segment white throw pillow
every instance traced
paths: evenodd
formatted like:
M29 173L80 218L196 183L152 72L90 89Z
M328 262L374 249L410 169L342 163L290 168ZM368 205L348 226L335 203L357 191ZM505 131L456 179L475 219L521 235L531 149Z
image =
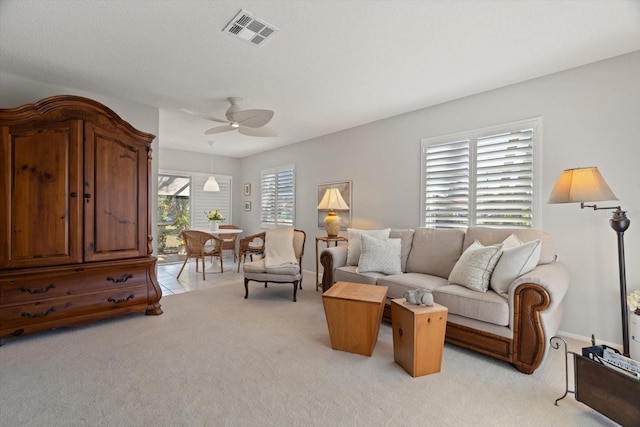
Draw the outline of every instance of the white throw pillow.
M390 275L402 273L401 264L401 239L397 238L385 240L381 240L370 236L366 234L360 234L361 244L361 254L356 272L358 273L373 272L378 272Z
M386 240L389 238L390 228L378 230L362 230L350 228L347 231L348 244L347 253L347 265L358 265L361 253L361 247L360 234L366 234L377 239Z
M500 256L500 250L502 247L502 243L485 247L477 240L465 250L456 263L451 272L448 279L450 283L457 284L479 292L485 292L488 290L491 276Z
M539 262L541 251L541 240L535 240L513 247L502 250L502 254L495 268L491 277L490 285L493 290L502 296L507 297L510 284L517 278L535 268Z

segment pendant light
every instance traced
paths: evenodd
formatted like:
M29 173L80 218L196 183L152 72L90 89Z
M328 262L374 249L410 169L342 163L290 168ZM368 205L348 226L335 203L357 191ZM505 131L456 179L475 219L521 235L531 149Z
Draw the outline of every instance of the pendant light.
M214 175L213 174L213 146L214 142L212 141L208 141L209 144L211 148L212 153L211 156L211 174L205 183L203 189L203 191L212 192L216 192L220 191L219 185L216 180Z

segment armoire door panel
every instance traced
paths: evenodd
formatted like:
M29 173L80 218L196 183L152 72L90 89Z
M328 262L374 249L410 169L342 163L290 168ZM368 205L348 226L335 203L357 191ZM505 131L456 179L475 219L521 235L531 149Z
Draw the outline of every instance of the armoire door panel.
M140 177L140 162L147 162L146 152L124 133L106 130L89 123L85 127L85 260L90 261L126 258L146 255L146 242L141 231L147 228L146 214L139 209L141 196L146 198L146 193L142 192L141 185L146 183L146 176Z
M28 125L10 127L1 133L2 156L8 162L0 186L8 189L0 197L3 233L0 233L0 267L22 267L65 264L82 262L81 241L82 236L78 224L81 208L79 194L81 186L81 123L75 119L58 123L35 123Z

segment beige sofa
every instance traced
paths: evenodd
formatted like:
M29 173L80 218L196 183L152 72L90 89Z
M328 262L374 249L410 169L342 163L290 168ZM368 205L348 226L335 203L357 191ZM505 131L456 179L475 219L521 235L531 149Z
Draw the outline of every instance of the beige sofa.
M330 247L321 251L320 260L324 269L322 283L324 292L338 281L343 281L388 286L384 320L391 321L390 299L403 298L406 291L412 289L430 289L435 301L449 309L446 337L447 342L477 351L511 363L521 372L531 374L541 363L548 349L548 341L557 331L562 318L562 301L570 282L568 270L557 259L550 234L542 230L528 229L500 229L471 227L466 230L445 230L425 228L413 229L390 229L389 239L400 239L400 271L393 275L374 271L360 272L359 265L348 265L348 258L353 263L357 252L350 241L351 257L347 246ZM532 270L513 278L507 278L501 289L490 287L484 292L448 282L454 266L457 278L470 260L470 254L488 253L498 247L489 263L494 263L495 273L490 279L497 278L501 257L507 264L507 243L515 236L521 244L536 248L539 259L533 259ZM465 251L477 240L473 249L484 246L481 252ZM366 238L367 248L372 240ZM361 258L356 263L365 261Z

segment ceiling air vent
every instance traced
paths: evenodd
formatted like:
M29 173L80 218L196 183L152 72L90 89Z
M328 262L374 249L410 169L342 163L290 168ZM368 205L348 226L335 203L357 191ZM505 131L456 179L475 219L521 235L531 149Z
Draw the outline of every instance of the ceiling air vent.
M256 46L259 46L276 33L279 29L254 16L250 13L244 10L241 10L222 31L226 33L239 38Z

